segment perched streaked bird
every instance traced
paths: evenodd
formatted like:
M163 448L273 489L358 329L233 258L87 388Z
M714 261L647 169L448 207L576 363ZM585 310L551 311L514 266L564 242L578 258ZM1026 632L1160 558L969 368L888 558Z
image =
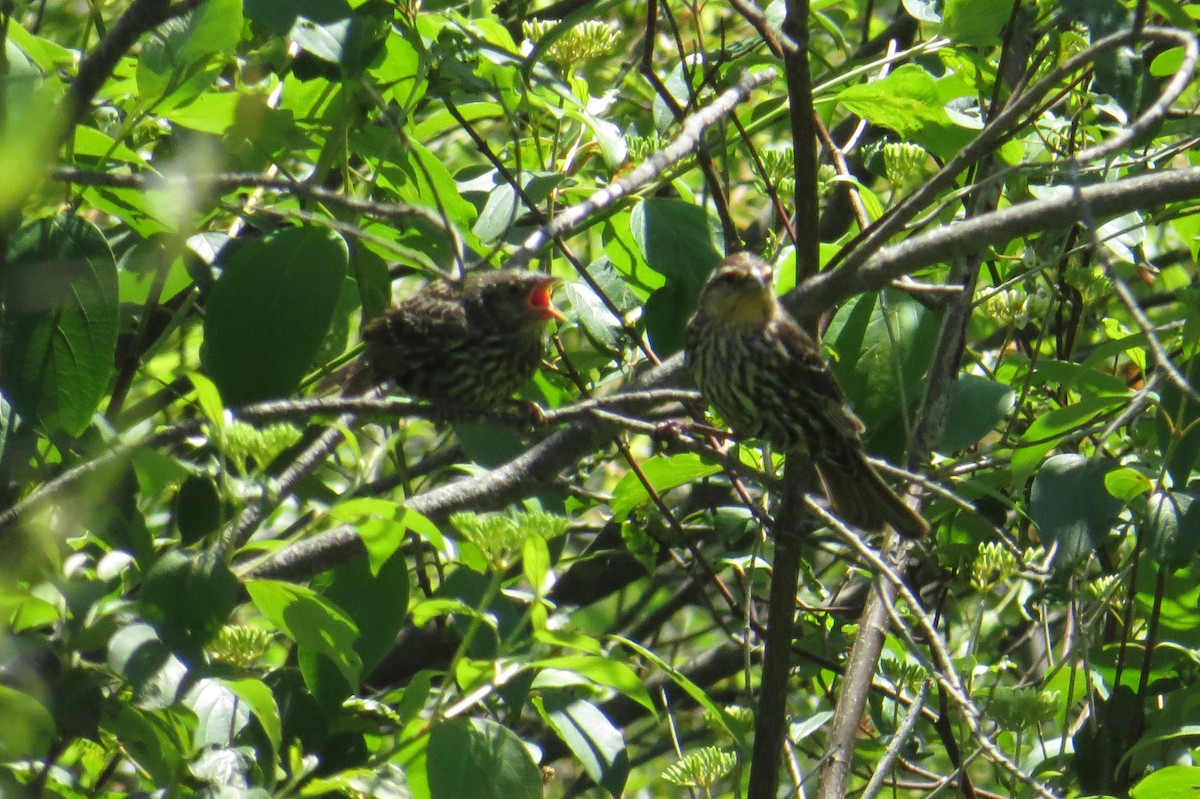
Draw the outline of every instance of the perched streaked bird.
M370 322L362 332L367 348L351 369L343 391L350 395L387 383L412 397L434 403L447 411L465 413L487 411L508 399L531 378L542 358L546 325L552 318L564 322L565 316L553 305L550 295L557 278L538 273L515 270L472 271L462 282L439 281L426 286L417 294Z
M756 255L743 252L728 256L718 265L701 292L697 311L688 324L685 361L702 393L738 436L764 440L781 451L808 451L835 513L850 524L869 531L879 531L888 523L906 538L919 538L928 532L928 524L890 489L867 459L860 437L864 427L848 407L842 392L814 341L781 306L774 293L771 267Z

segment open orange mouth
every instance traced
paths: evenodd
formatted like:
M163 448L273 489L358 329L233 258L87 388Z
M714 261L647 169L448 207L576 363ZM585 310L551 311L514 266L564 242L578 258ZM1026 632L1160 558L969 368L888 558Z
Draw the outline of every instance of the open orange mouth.
M551 294L553 287L559 282L558 278L548 277L545 282L534 288L528 296L528 305L538 318L548 321L552 319L562 322L567 321L567 317L553 305Z

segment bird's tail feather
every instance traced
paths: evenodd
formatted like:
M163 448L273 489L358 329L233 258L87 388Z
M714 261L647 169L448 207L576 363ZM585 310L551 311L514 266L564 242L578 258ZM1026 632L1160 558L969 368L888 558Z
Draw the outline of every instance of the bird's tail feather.
M863 454L859 453L845 464L825 462L818 464L818 474L835 513L844 520L863 530L878 531L887 523L905 538L916 539L923 537L929 530L928 523L889 487Z

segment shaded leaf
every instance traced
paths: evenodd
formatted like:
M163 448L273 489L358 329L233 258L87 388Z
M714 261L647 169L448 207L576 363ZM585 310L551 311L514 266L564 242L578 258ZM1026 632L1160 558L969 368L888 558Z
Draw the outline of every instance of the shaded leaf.
M115 260L101 231L78 216L62 215L29 223L13 234L3 276L5 313L0 331L0 388L18 414L50 431L80 435L88 426L107 389L115 357L119 321L118 288Z
M622 733L595 705L580 699L576 699L565 691L546 691L541 699L544 716L582 765L589 776L612 796L621 796L630 771L630 764Z
M1116 465L1106 459L1090 460L1079 454L1063 454L1051 457L1041 467L1032 485L1029 512L1038 528L1039 534L1045 546L1058 545L1058 562L1069 566L1084 558L1104 541L1110 530L1111 523L1124 505L1105 489L1105 477Z
M436 725L429 736L426 765L431 799L537 799L543 795L541 774L523 742L507 728L488 720L457 718Z
M279 231L259 239L239 242L225 260L223 272L214 285L207 300L202 357L203 368L220 389L224 403L233 406L293 394L311 366L332 321L348 262L348 249L341 236L319 228L298 227Z

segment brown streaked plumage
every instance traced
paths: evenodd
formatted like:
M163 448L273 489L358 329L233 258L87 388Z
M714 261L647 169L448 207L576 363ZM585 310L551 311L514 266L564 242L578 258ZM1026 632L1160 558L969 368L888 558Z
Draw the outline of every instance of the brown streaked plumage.
M546 324L550 319L566 320L550 300L550 292L557 279L544 274L515 270L474 271L461 282L440 281L430 285L366 325L362 334L367 346L347 381L346 394L359 393L386 382L415 398L431 402L451 412L482 412L501 404L530 379L542 357Z
M762 439L783 451L808 451L835 512L845 520L862 529L877 531L887 522L906 538L919 538L928 531L928 524L892 491L869 462L859 437L864 427L847 405L841 390L813 340L780 305L774 293L770 266L757 256L742 252L724 258L701 291L698 309L688 324L685 360L704 396L739 436Z

